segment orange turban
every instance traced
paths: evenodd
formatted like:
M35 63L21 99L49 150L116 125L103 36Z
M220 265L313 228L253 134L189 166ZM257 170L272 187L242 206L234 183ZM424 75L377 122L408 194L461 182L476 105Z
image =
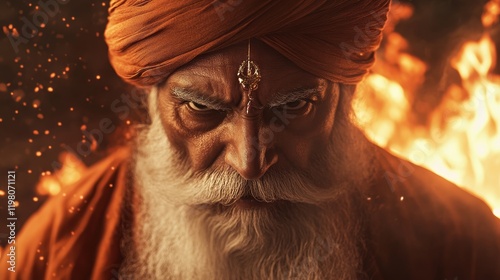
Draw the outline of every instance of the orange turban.
M222 49L231 45L253 38L259 39L293 62L299 67L317 76L336 82L354 84L360 81L374 62L374 53L380 42L382 29L387 17L390 0L226 0L111 0L109 11L109 21L105 33L111 62L117 73L126 81L135 85L146 87L160 83L177 68L189 62L201 54Z

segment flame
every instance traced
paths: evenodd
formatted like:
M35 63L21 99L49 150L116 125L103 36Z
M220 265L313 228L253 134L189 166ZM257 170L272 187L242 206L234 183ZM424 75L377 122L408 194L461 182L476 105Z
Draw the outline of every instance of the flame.
M465 188L485 200L492 208L495 215L500 216L500 76L492 74L496 57L496 48L487 30L479 41L467 41L450 60L450 66L460 74L461 82L448 87L441 102L430 115L430 121L424 125L415 125L410 118L411 114L410 105L414 99L416 89L422 85L427 67L421 60L406 53L408 42L399 34L393 32L393 25L406 18L396 13L403 11L408 15L408 5L399 4L393 9L395 21L389 21L389 33L385 35L387 39L387 45L373 69L373 73L369 75L359 88L355 102L355 109L361 126L369 138L377 144L417 164L425 167L454 183ZM492 0L486 4L482 19L483 24L486 30L499 20L500 8L500 0Z
M48 174L41 177L36 187L37 193L41 195L55 195L61 192L65 186L67 186L79 180L87 168L77 157L70 153L66 152L60 155L60 162L62 163L62 167L57 171L53 174Z

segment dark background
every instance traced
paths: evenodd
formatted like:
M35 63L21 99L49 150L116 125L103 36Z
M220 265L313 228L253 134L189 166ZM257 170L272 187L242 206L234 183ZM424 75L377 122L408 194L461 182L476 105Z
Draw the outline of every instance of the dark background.
M139 118L134 114L123 120L111 110L110 104L123 94L128 94L133 89L119 80L109 64L103 36L109 3L92 0L79 1L71 0L59 5L59 10L49 17L45 27L40 27L34 38L30 38L27 43L20 43L16 52L7 36L15 27L22 36L23 17L33 23L33 16L37 11L37 1L14 0L2 1L0 5L0 25L3 29L0 40L0 189L6 191L7 170L16 170L16 199L20 202L16 212L19 227L42 203L47 197L36 193L35 187L42 173L48 171L53 172L59 161L58 157L63 151L76 150L78 144L88 140L82 131L90 131L98 127L101 119L108 118L118 127L115 133L109 134L88 157L78 156L87 166L101 158L110 146L128 141L122 136L128 125L126 121L137 122ZM424 123L429 112L438 105L444 91L436 90L449 56L462 42L479 37L482 29L480 19L485 0L421 0L415 2L405 1L415 6L414 18L398 25L397 30L411 42L410 52L430 65L427 81L412 106L417 120ZM0 220L5 221L7 204L6 194L0 197ZM7 236L7 229L0 227L0 244L4 244ZM500 40L498 28L495 39Z
M17 225L21 226L32 212L40 206L47 197L36 194L35 187L42 173L47 171L54 172L54 167L59 167L59 156L61 152L71 150L76 151L79 143L87 140L82 130L91 131L99 127L99 121L104 118L109 118L116 127L126 127L125 121L111 111L110 105L112 101L131 91L131 87L126 85L117 78L107 60L107 50L103 37L107 16L108 2L71 0L64 4L58 4L60 10L52 16L48 16L49 20L44 28L38 28L38 33L26 43L19 44L17 54L5 32L11 23L22 36L23 16L32 23L38 1L0 1L0 26L4 28L0 38L0 161L0 189L7 191L7 170L16 170L16 199L20 202L15 214L18 219ZM95 151L86 157L77 156L88 165L101 158L110 145L123 140L120 136L121 130L117 128L115 133L108 134ZM5 221L7 204L7 199L5 195L0 197L0 220ZM7 230L3 226L0 230L0 241L4 244ZM134 121L132 114L129 120Z

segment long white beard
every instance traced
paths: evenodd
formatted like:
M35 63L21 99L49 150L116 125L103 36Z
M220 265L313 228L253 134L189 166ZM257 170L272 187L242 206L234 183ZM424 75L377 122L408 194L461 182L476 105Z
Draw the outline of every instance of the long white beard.
M359 279L362 275L361 246L363 223L363 217L360 205L361 195L357 186L367 182L371 170L366 145L349 122L345 122L332 137L332 144L307 172L296 170L275 170L271 168L260 180L246 181L230 168L209 170L203 174L195 174L187 167L181 156L169 143L159 117L156 101L156 89L150 93L149 105L152 124L139 133L135 157L135 203L133 226L124 239L125 260L120 271L122 279ZM273 202L272 206L253 209L242 209L234 207L233 203L248 193L265 202Z

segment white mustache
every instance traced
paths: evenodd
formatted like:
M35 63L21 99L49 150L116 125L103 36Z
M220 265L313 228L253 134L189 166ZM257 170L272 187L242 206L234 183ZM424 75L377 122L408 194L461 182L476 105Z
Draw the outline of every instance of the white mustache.
M297 203L315 204L329 200L338 195L344 188L337 186L326 188L319 186L307 177L295 172L271 169L260 179L248 181L243 178L234 170L228 168L224 169L217 169L205 172L202 174L188 176L174 187L169 189L173 190L167 194L174 201L182 201L187 204L193 205L202 204L214 204L231 205L243 197L250 196L258 201L265 202L287 201Z

